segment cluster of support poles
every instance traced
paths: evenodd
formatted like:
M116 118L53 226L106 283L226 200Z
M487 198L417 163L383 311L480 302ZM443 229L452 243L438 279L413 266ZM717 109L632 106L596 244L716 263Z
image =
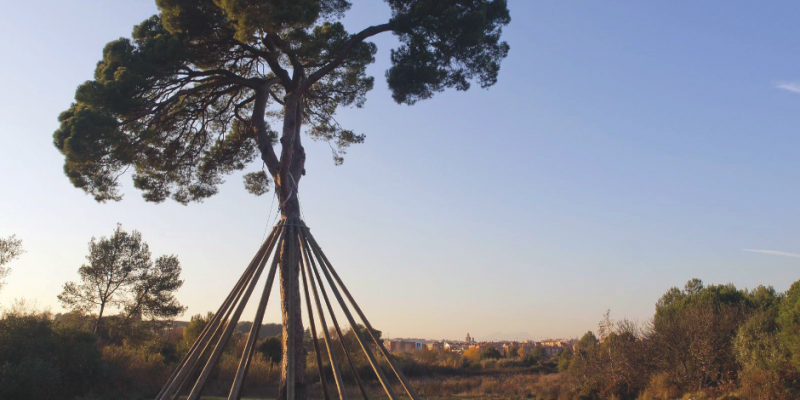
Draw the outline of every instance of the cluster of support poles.
M272 287L281 262L281 250L286 245L298 245L301 256L296 260L299 267L322 392L325 400L332 400L324 370L315 321L314 308L316 308L339 400L347 399L341 372L334 353L334 346L322 306L323 301L361 394L365 400L369 399L365 385L358 373L351 351L347 346L342 330L336 318L334 309L322 280L323 276L352 328L360 348L364 353L389 400L400 399L378 363L371 346L370 339L386 359L390 368L411 400L420 399L383 344L375 334L373 328L311 234L309 228L298 218L287 218L278 223L273 229L233 289L201 333L159 393L155 400L176 400L189 389L187 400L198 400L238 322L266 265L271 260L263 292L228 396L228 400L239 400L253 355ZM286 390L286 400L296 400L295 351L296 341L304 339L290 333L284 340L289 352L285 352ZM366 328L366 332L359 332L356 321L346 303L346 298ZM288 319L288 332L295 332L296 317ZM296 316L302 313L289 309L288 316ZM281 273L295 268L280 268ZM289 306L300 303L288 302ZM300 279L296 276L289 279Z

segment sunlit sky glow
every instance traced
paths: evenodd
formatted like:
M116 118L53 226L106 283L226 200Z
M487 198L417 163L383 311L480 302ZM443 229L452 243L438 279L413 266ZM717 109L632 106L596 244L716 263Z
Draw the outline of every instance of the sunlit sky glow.
M368 136L365 144L352 147L343 166L334 167L327 144L307 141L308 161L300 196L306 221L375 326L391 337L462 338L468 331L479 339L570 337L594 328L607 308L617 317L648 320L661 293L696 276L708 283L733 283L742 288L767 283L782 291L800 277L800 259L783 255L800 253L800 59L796 1L653 2L625 1L582 2L510 0L512 22L504 34L512 49L492 90L449 91L411 107L394 104L383 80L394 38L388 34L378 37L378 61L368 70L377 80L364 109L343 110L337 118L343 125ZM0 14L0 138L0 236L18 234L28 252L15 263L0 296L0 306L24 298L57 312L61 310L56 297L65 281L76 279L91 236L109 236L117 222L141 232L155 254L177 254L183 264L185 284L178 295L190 315L215 309L255 252L276 209L271 196L255 197L244 191L239 173L230 176L218 195L201 204L145 203L126 178L122 203L99 204L69 183L62 171L63 158L50 142L58 114L70 105L77 85L90 78L105 42L130 34L132 26L156 12L152 0L12 2ZM356 0L345 24L351 31L388 20L389 10L384 2ZM277 304L271 305L266 319L279 321Z

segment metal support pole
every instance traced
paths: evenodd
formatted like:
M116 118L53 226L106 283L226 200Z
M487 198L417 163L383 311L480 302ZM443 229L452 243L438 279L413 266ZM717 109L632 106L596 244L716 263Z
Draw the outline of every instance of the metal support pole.
M367 343L365 343L359 334L357 324L332 279L326 269L322 268L327 280L352 328L354 335L357 339L369 361L381 384L388 396L390 400L396 400L397 396L391 386L377 362ZM305 232L313 251L321 266L324 260L320 256L320 251L307 229ZM317 270L315 269L315 273L321 282L321 279Z
M169 398L171 393L175 393L174 397L177 397L188 378L190 371L194 370L197 361L206 350L207 345L216 335L221 321L226 320L232 306L238 299L245 284L249 281L261 258L270 252L282 227L279 223L274 228L232 290L212 318L206 325L197 339L179 365L173 372L156 399L163 400Z
M350 353L345 343L345 339L336 317L326 290L322 281L317 272L317 276L324 301L327 307L339 339L343 351L346 356L347 360L364 400L369 400L369 397ZM310 252L307 240L303 240L303 248L306 259L306 263L312 265L315 272L317 268L313 257L307 257ZM308 275L312 275L310 271Z
M395 363L391 355L380 340L376 337L372 326L342 281L313 237L308 233L309 240L322 257L325 263L320 266L327 276L326 270L329 270L355 310L358 314L366 327L370 335L387 360L390 366L406 391L409 396L412 400L418 400L418 396L399 368Z
M318 338L317 336L313 310L311 303L306 275L305 270L301 267L300 269L303 283L305 299L308 313L309 324L311 332L318 369L319 376L324 398L326 400L330 400L330 398L322 360Z
M229 339L241 315L267 261L269 254L265 254L259 264L252 279L251 279L243 296L230 320L226 326L205 366L202 371L200 376L191 391L187 400L198 400L208 378L211 372ZM283 240L284 235L281 235L279 242Z
M311 270L308 270L309 280L310 281L322 329L332 369L339 394L340 400L347 400L346 392L344 386L338 364L336 361L327 325L321 305L314 278L311 274ZM303 254L304 258L306 261L306 266L308 269L308 258L304 251ZM300 238L302 234L298 231L298 238ZM305 271L303 274L305 279Z
M277 223L236 284L171 375L155 400L177 400L184 388L193 379L202 359L206 361L186 400L198 400L207 382L235 328L270 257L272 261L254 319L227 400L239 400L245 383L276 274L280 267L281 279L288 282L288 296L299 296L299 284L302 277L303 289L324 398L331 400L323 366L320 346L311 298L313 296L340 400L348 400L339 364L334 354L333 344L322 305L324 301L344 353L364 399L369 400L367 393L336 317L332 303L322 279L323 275L352 328L355 337L387 395L389 400L399 399L374 355L370 344L362 337L356 321L347 304L349 302L365 326L368 334L385 358L411 400L419 400L418 396L377 335L375 331L305 224L296 217ZM290 299L285 306L288 316L285 329L289 334L284 338L287 352L283 365L286 369L286 400L296 400L297 341L303 339L296 334L299 299ZM287 262L297 263L290 266Z
M185 366L192 353L200 346L211 327L211 320L204 327L200 334L182 359L178 366L173 371L164 386L156 397L157 400L160 400L179 373ZM274 227L267 240L264 242L251 263L245 270L237 283L214 315L217 319L221 313L223 313L232 297L237 293L241 283L248 277L253 265L255 265L255 260L259 259L259 255L262 254L265 249L272 240L277 227Z
M239 366L238 366L236 375L229 394L228 400L239 400L243 386L255 348L255 344L259 336L260 329L276 273L278 261L278 257L273 256L273 260L269 272L253 323L251 327L246 345L243 351Z

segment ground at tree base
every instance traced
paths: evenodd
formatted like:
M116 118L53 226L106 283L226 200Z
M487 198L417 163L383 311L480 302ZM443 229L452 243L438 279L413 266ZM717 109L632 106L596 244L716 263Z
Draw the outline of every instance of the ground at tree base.
M463 397L457 396L455 397L432 397L427 400L477 400L481 399L504 400L511 400L510 398L496 397ZM224 400L228 397L215 397L213 396L209 397L203 396L200 400ZM273 398L243 397L241 400L276 400ZM377 400L381 400L387 398L384 396L382 397L370 397ZM316 398L310 397L310 400ZM402 399L406 399L406 397L402 397Z

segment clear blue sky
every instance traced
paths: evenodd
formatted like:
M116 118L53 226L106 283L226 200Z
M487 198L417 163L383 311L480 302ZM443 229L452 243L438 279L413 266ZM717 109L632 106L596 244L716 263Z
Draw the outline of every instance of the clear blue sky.
M308 143L309 161L300 194L306 220L375 325L393 337L459 338L469 332L478 338L576 336L595 327L606 308L616 317L648 319L660 294L696 276L708 283L733 283L742 288L768 283L783 291L800 275L800 210L800 63L797 1L671 1L510 1L512 21L504 36L511 46L497 85L488 91L447 92L411 107L393 104L383 79L394 37L378 37L378 62L369 69L377 81L364 109L342 111L339 121L368 137L365 144L352 148L343 166L334 167L326 143ZM90 78L105 42L130 34L131 27L157 11L151 0L13 2L0 15L0 139L0 236L18 234L29 252L16 262L0 297L0 305L23 297L60 312L56 297L65 281L76 279L90 237L109 235L117 222L142 232L155 254L174 253L183 261L185 284L178 296L192 314L215 309L259 245L269 220L272 196L255 197L244 192L239 173L230 177L218 195L201 204L145 203L128 182L122 203L100 204L71 185L62 172L63 159L50 142L58 114L70 105L76 85ZM351 31L387 20L389 12L383 1L357 1L346 22ZM267 319L278 321L277 304L273 304ZM787 254L751 252L742 249L768 250Z

